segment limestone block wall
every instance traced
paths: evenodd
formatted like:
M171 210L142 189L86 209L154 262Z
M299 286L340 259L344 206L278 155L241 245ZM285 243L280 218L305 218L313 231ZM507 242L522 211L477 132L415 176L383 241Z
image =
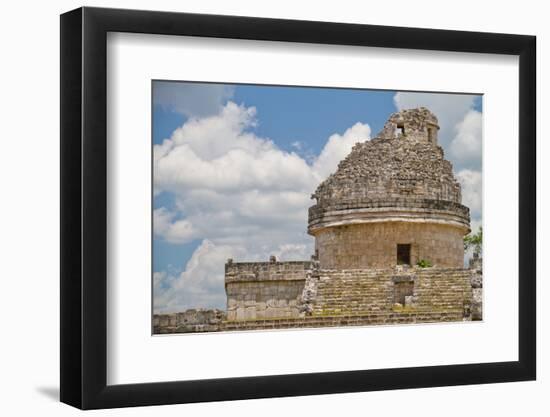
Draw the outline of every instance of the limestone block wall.
M181 312L162 314L154 314L153 319L153 334L177 333L206 332L221 331L222 322L226 320L226 313L218 309L189 309Z
M475 272L469 269L449 268L408 268L400 270L350 270L346 271L320 270L316 289L317 295L312 307L312 316L318 317L352 315L384 314L393 312L404 313L408 312L441 313L449 313L458 314L458 320L470 317L473 300L471 277ZM399 294L399 287L402 283L409 286L410 294L406 298L407 302L403 305L396 304L396 298Z
M441 267L462 268L464 256L463 239L463 232L461 228L440 224L404 222L382 222L378 223L353 224L327 228L319 231L315 234L316 248L321 268L330 269L393 268L397 263L397 244L411 244L411 264L415 265L419 260L424 259L430 261L433 266Z
M304 286L307 272L311 267L311 262L307 261L285 262L278 262L273 259L269 262L247 263L234 263L230 261L226 264L225 277L225 286L227 297L227 321L299 317L300 299Z

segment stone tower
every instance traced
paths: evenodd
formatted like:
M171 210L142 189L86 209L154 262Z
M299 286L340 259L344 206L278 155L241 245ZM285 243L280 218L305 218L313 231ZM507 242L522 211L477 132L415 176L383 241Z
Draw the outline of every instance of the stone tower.
M433 266L442 267L462 268L464 259L463 236L469 232L469 209L461 204L461 187L453 175L451 163L445 159L443 149L438 145L437 136L439 128L437 119L428 109L421 107L392 114L379 134L371 140L356 144L349 155L339 163L337 171L322 182L312 196L317 203L309 209L308 233L315 237L316 252L321 268L335 269L391 268L401 264L414 265L421 260L429 261Z

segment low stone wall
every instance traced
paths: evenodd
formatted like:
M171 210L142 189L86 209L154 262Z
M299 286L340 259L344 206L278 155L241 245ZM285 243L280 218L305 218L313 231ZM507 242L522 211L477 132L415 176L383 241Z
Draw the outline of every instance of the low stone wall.
M298 317L300 312L300 299L303 290L307 272L311 267L312 263L308 261L279 262L273 257L269 262L249 263L233 263L230 259L225 267L225 286L227 297L227 321Z
M226 315L225 311L217 309L189 309L183 312L164 314L155 314L153 317L153 334L205 332L214 332L222 330L222 322L226 320Z

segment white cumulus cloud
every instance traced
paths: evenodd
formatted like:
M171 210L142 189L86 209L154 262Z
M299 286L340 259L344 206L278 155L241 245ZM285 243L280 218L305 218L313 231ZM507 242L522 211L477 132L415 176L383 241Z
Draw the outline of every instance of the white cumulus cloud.
M186 219L175 219L177 213L169 212L166 208L162 207L158 209L155 209L153 213L153 229L155 234L162 237L169 242L174 243L186 243L192 241L196 236L196 232L191 222Z
M157 313L180 311L183 306L189 306L209 308L224 307L225 303L225 293L219 289L224 286L223 277L219 272L219 265L224 265L227 258L235 253L235 249L222 245L215 245L210 241L205 239L195 251L188 262L185 270L179 274L175 274L165 271L154 272L153 278L154 292L153 309Z
M481 172L473 170L464 169L457 173L456 176L462 187L462 203L470 208L472 218L477 220L481 217L482 203L482 176Z
M453 159L459 162L462 167L479 168L481 166L482 146L482 117L481 113L475 110L469 110L465 115L462 121L455 126L455 135L451 143L450 148Z
M260 138L248 130L256 124L255 116L256 112L254 107L247 108L230 102L217 115L199 119L192 119L174 132L171 138L154 147L155 171L155 189L179 193L186 193L193 189L212 190L223 192L262 189L286 189L291 181L293 189L304 189L310 187L314 178L308 165L298 154L285 152L276 147L269 139Z

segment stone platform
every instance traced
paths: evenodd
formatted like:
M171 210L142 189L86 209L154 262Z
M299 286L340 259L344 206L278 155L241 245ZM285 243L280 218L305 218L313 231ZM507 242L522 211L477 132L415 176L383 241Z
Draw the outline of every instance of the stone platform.
M266 317L261 310L249 310L249 316L237 315L235 308L231 315L221 310L189 310L179 313L154 315L153 334L212 332L246 330L261 330L358 326L450 322L481 320L481 308L473 293L482 287L482 278L479 270L455 268L422 268L418 267L386 269L346 270L330 270L316 269L313 262L308 264L304 263L263 265L256 275L247 275L248 283L254 283L254 289L248 286L241 288L247 290L250 304L259 304L292 306L290 311L287 307L277 308L271 317ZM290 272L293 279L285 280L278 275L284 267ZM286 290L289 281L300 286L289 295ZM261 289L261 276L270 283L265 289ZM241 265L231 267L240 271L251 269ZM241 286L243 282L236 274L232 278ZM275 294L272 290L273 286L284 289ZM251 298L257 295L262 301Z

